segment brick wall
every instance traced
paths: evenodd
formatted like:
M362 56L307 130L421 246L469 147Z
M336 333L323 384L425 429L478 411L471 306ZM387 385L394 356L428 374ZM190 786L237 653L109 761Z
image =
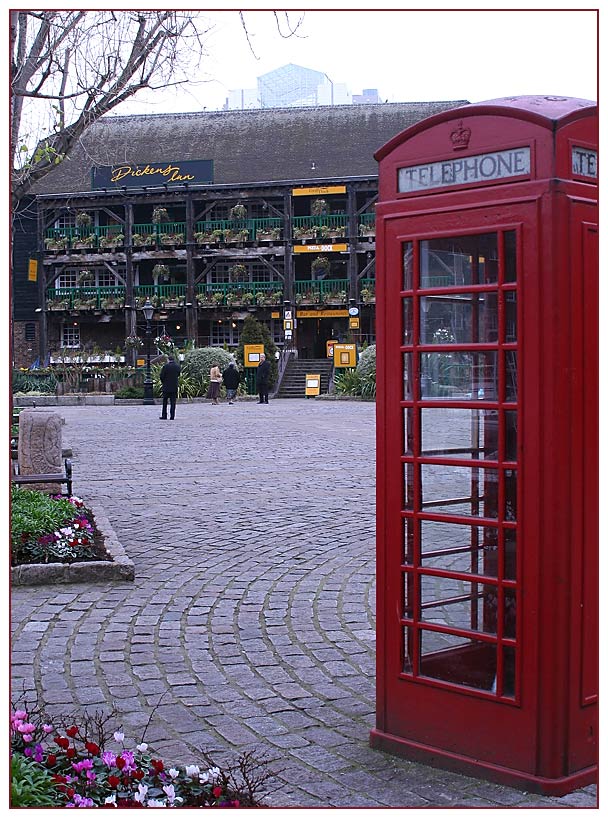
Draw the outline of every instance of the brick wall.
M39 357L39 329L38 322L34 321L15 321L13 327L13 350L14 364L15 368L28 367Z

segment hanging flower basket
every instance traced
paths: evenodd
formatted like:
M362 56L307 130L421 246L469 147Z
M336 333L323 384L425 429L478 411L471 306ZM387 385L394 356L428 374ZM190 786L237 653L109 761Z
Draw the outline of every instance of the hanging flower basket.
M175 345L171 337L166 334L156 337L154 341L156 347L160 354L169 354L173 352L175 348Z
M125 346L130 349L135 349L135 350L139 349L143 347L143 340L136 335L129 335L125 340Z
M91 225L92 219L91 215L85 212L78 212L75 218L75 222L78 227L87 227Z
M234 220L239 219L245 219L247 216L247 210L245 206L238 202L230 211L230 219Z
M152 215L152 223L156 224L169 222L169 215L167 209L163 207L154 207Z

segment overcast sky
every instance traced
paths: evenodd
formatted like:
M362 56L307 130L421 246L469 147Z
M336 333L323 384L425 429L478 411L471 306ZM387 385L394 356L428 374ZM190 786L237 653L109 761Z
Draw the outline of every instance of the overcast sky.
M595 10L577 11L556 8L560 4L553 1L551 9L530 11L504 10L377 10L289 11L292 23L305 16L296 36L284 40L278 33L272 11L243 12L255 57L249 47L236 10L205 13L214 27L206 41L207 51L197 85L145 98L139 95L114 113L155 113L222 109L229 90L256 87L256 77L290 62L325 73L334 84L345 83L351 93L361 93L364 88L377 88L383 101L428 101L465 99L475 102L511 95L546 94L597 99L597 16Z

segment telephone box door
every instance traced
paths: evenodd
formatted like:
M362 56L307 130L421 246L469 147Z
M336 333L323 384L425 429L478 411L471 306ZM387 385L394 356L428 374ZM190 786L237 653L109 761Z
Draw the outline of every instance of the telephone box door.
M387 544L383 570L386 600L401 600L400 610L385 610L386 691L379 693L390 701L408 700L406 687L416 686L415 707L384 708L382 731L424 745L441 747L459 753L502 765L508 757L520 769L534 769L536 688L525 680L534 678L535 631L522 629L526 606L533 622L538 571L536 548L526 549L526 540L535 533L525 529L526 480L521 455L526 427L521 392L526 389L526 413L538 410L538 385L521 356L522 312L538 308L539 282L526 278L526 269L539 269L534 231L527 227L536 216L537 202L486 208L481 221L478 211L443 219L441 234L437 233L437 217L419 216L389 220L385 236L386 268L394 273L378 285L388 287L383 295L386 361L382 377L386 398L380 425L384 430L386 451L384 495L379 518Z

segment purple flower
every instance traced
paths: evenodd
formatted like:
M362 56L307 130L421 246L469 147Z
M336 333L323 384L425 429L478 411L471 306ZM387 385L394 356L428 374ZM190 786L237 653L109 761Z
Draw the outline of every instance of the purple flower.
M30 757L32 756L34 752L32 748L28 747L27 746L24 750L24 754L25 756Z
M106 751L101 756L103 763L110 767L114 767L116 762L116 755L110 751Z

